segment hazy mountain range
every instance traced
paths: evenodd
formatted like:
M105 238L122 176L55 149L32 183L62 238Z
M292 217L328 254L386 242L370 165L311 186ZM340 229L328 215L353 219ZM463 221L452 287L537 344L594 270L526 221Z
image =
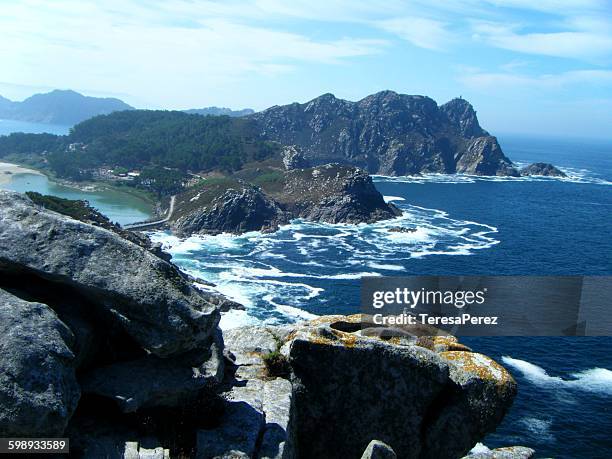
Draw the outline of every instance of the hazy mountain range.
M100 114L108 114L115 111L133 109L133 107L116 98L101 98L85 96L72 90L54 90L44 94L36 94L20 102L10 100L0 96L0 119L6 119L63 125L73 125L84 120Z
M116 98L102 98L86 96L71 90L54 90L48 93L34 95L21 102L8 99L0 96L0 119L14 120L72 126L80 122L98 115L104 115L116 111L131 110L135 108ZM204 108L185 110L188 114L213 115L225 115L234 117L245 116L255 112L251 109L234 110L223 107L207 107Z

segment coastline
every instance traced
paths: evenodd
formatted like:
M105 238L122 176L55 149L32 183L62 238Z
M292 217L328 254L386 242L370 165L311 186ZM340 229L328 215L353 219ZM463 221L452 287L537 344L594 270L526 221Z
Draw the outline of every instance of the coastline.
M122 193L130 195L139 199L151 206L152 211L155 212L160 203L153 195L143 190L139 190L125 185L116 185L111 183L91 181L83 182L76 182L60 178L54 175L51 171L33 166L0 161L0 186L9 184L15 175L24 174L30 174L46 176L49 181L62 186L75 189L86 193L110 191Z
M14 175L25 174L44 175L42 172L32 169L21 166L16 164L4 162L0 162L0 185L5 185L10 183Z

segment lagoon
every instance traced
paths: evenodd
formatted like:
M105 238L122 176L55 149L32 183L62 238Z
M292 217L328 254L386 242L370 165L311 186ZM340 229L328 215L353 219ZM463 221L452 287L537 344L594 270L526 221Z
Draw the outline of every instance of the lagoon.
M96 186L91 192L55 183L46 176L38 173L16 173L5 183L0 183L0 188L21 192L34 191L44 194L69 199L87 200L91 206L95 208L106 216L112 221L123 225L148 219L152 216L153 212L151 203L133 194L110 188Z

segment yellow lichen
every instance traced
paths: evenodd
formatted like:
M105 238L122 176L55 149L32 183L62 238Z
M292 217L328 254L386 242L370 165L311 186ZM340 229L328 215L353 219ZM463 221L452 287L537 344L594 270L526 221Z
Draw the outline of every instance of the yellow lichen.
M440 353L440 356L446 360L458 366L465 371L474 375L481 379L485 380L492 381L500 387L505 386L510 382L514 382L513 378L507 370L492 359L482 354L463 351L448 351Z

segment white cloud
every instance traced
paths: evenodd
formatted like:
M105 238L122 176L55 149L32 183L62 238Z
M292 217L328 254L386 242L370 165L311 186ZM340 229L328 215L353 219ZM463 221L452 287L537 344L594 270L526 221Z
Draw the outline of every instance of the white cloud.
M441 50L446 48L453 40L452 35L446 28L446 24L442 22L421 17L413 17L405 17L389 19L375 22L376 26L388 32L392 33L409 42L419 47L434 50Z
M134 2L106 2L102 5L76 1L44 2L30 0L5 6L0 21L0 60L3 64L2 80L27 86L45 86L80 89L85 87L90 92L105 90L133 94L143 101L155 99L156 103L173 107L188 106L193 103L194 93L235 85L240 81L259 75L268 77L294 71L298 65L309 64L337 65L352 58L379 53L386 45L385 40L354 37L331 39L315 39L303 34L285 31L282 27L266 27L224 17L229 7L210 2L196 4L188 16L183 1L176 4L177 9L174 14Z
M461 82L471 89L479 91L492 91L499 93L509 89L513 89L523 91L527 90L540 91L555 91L569 87L574 87L578 85L612 85L612 70L583 70L569 71L556 74L546 74L533 76L521 74L501 72L483 72L465 68L463 74L458 78Z
M550 56L581 59L601 59L612 55L612 35L606 32L606 25L601 22L582 18L574 21L572 25L581 26L577 29L554 32L541 32L521 33L521 26L489 22L477 22L473 25L474 39L485 41L489 45L509 50L532 54L538 54Z

